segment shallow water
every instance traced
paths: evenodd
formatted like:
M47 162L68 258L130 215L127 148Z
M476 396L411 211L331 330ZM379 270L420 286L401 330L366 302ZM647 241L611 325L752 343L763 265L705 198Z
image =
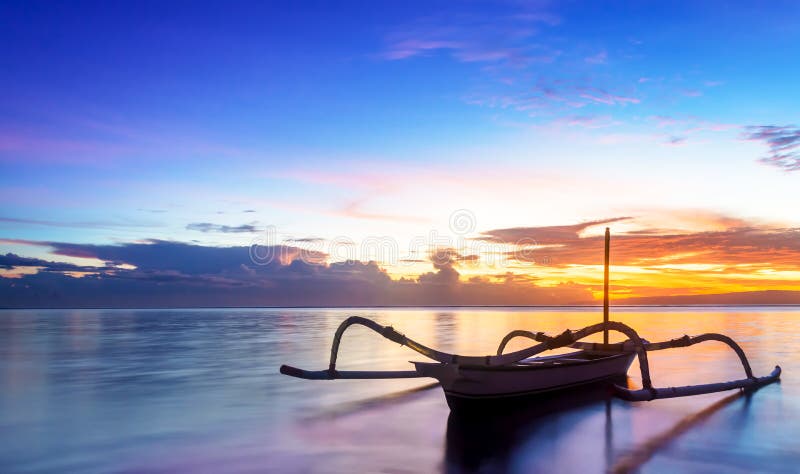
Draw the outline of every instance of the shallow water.
M451 416L440 388L412 390L430 383L428 379L372 381L303 381L278 374L282 362L309 369L327 368L331 338L340 321L352 314L374 318L425 344L451 352L482 355L493 353L507 331L521 328L553 334L599 321L597 309L355 309L57 310L0 311L0 472L598 472L641 465L641 472L796 472L800 461L800 384L794 374L800 373L800 308L631 308L613 311L612 318L636 327L642 336L652 341L705 332L723 332L742 344L757 375L765 375L778 363L784 370L781 383L770 385L749 396L726 398L735 392L641 403L597 401L557 412L477 421ZM667 386L744 378L738 358L721 343L711 343L650 354L654 385ZM354 327L344 336L339 362L340 369L408 369L407 360L421 360L417 354L393 344L363 327ZM664 434L721 399L726 402L677 437ZM633 364L630 383L639 384L637 363ZM507 350L522 347L527 341L517 340Z

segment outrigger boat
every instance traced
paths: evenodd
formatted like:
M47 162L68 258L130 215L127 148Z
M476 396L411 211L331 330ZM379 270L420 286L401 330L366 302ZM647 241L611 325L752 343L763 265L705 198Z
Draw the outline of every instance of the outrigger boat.
M709 333L652 343L640 337L634 329L620 322L609 320L609 298L608 294L610 233L607 227L605 235L605 246L603 322L572 331L568 329L556 336L524 330L512 331L502 339L496 354L483 356L467 356L441 352L423 345L387 326L381 325L367 318L352 316L343 321L334 334L329 365L327 370L309 371L286 365L279 367L282 374L310 380L361 379L386 379L428 377L437 379L444 390L449 406L453 408L484 400L508 400L598 383L608 383L616 396L629 401L645 401L710 393L734 389L754 389L778 380L782 371L778 365L768 376L755 377L744 352L736 342L723 334ZM737 353L747 378L732 381L676 387L657 388L652 385L647 355L651 351L690 346L707 341L721 341ZM393 342L409 348L435 362L412 362L415 370L395 371L340 371L336 369L336 361L342 335L352 324L365 326ZM642 389L631 389L614 382L625 378L633 359L638 358L642 381ZM509 341L517 337L533 339L537 343L515 352L503 353ZM608 331L618 331L629 338L624 342L609 344ZM542 352L566 347L577 349L573 352L550 356L537 356ZM581 342L584 338L600 332L604 334L604 343Z

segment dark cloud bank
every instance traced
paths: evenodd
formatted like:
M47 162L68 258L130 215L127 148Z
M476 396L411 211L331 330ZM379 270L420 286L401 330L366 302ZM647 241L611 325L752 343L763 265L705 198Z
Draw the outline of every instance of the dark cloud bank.
M0 307L170 307L247 306L379 306L470 305L578 305L597 304L592 293L601 289L588 284L568 282L555 286L541 286L535 276L537 266L529 267L534 276L507 273L488 278L475 277L465 281L458 269L478 259L477 255L464 255L452 249L439 249L428 257L433 270L416 278L393 279L374 262L352 261L328 264L326 254L289 245L258 247L253 260L250 247L209 247L169 241L154 240L120 245L98 245L19 241L15 243L49 247L54 255L100 259L106 265L100 269L9 254L0 255L0 268L19 276L15 278L0 278ZM718 231L683 233L666 229L632 232L615 236L611 265L651 266L659 272L680 272L658 266L666 261L671 264L702 263L718 265L709 278L740 277L742 264L753 271L766 270L797 271L800 260L800 228L766 228L722 216L705 217L727 229ZM572 225L499 229L483 232L481 240L511 244L535 242L543 248L534 255L525 251L508 253L511 265L536 263L544 251L548 266L564 268L574 265L597 265L602 257L602 235L581 236L586 228L631 219L620 217ZM785 287L793 282L765 279L763 274L755 283L765 290L722 294L675 295L669 288L629 287L641 297L617 300L617 304L800 304L800 291L769 291L769 287Z
M167 241L152 241L122 245L88 245L47 242L55 255L99 258L107 264L104 268L83 267L8 254L0 257L0 267L9 270L36 266L38 273L17 278L0 278L0 307L138 307L281 306L484 305L588 304L593 301L587 287L569 284L552 288L537 287L530 279L508 276L498 283L476 278L466 282L459 281L458 262L474 258L447 251L431 256L434 270L415 279L392 280L377 264L352 261L328 264L322 261L326 255L288 246L263 247L259 250L276 256L269 264L257 265L251 260L249 247L207 247ZM93 272L77 279L64 272ZM136 269L117 268L121 264L134 265Z

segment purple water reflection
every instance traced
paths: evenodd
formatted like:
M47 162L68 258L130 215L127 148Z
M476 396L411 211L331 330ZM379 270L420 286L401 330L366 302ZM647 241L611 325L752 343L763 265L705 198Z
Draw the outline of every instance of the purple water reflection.
M554 333L596 322L600 314L596 310L450 309L356 310L98 310L0 311L0 426L4 442L0 444L1 472L572 472L602 472L641 450L650 440L731 393L635 404L618 401L588 403L565 411L519 415L491 421L453 418L439 389L413 390L429 380L303 382L276 373L281 362L312 369L326 367L331 335L340 321L351 314L375 318L426 344L449 351L474 354L492 353L505 332L519 328ZM800 418L800 387L792 374L800 373L800 309L753 308L694 308L690 309L630 309L614 312L613 318L632 325L651 341L710 331L725 332L742 344L757 375L768 373L777 362L784 368L783 382L731 402L654 454L641 472L795 472L799 457L797 422ZM742 378L737 357L718 342L651 354L653 381L660 386ZM354 328L344 337L339 365L343 369L403 369L418 355L391 344L363 328ZM519 339L508 350L526 344Z

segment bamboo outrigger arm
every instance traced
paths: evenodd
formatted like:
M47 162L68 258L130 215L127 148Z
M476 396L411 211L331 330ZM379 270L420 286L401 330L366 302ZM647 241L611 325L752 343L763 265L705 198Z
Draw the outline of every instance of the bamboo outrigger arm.
M727 336L715 333L707 333L691 337L687 335L676 339L655 343L647 343L644 347L647 351L660 350L681 347L686 347L706 341L718 341L727 344L738 356L742 365L747 378L732 381L688 386L661 388L646 388L639 390L632 390L618 385L614 386L615 393L618 397L631 401L646 401L663 398L670 398L718 392L737 388L744 389L753 389L773 382L779 379L782 369L777 365L769 375L761 377L755 377L744 351L734 340Z
M341 323L334 334L328 370L308 371L285 365L281 366L280 372L286 375L313 380L401 378L421 377L414 371L336 371L336 362L341 339L346 329L353 325L362 325L380 334L391 341L407 347L435 361L446 364L455 364L465 366L499 367L511 364L548 350L567 346L592 334L606 330L615 330L623 333L636 343L636 350L642 369L643 382L646 388L651 388L646 352L643 348L643 342L634 330L620 322L599 323L574 332L567 330L555 337L549 337L543 342L512 353L482 356L464 356L437 351L415 341L396 331L390 326L383 326L367 318L352 316Z
M319 380L348 379L410 378L423 376L414 371L336 371L336 363L342 336L351 325L362 325L376 332L395 343L406 346L430 359L443 363L467 365L505 365L496 361L491 361L490 357L462 356L438 351L415 341L396 331L390 326L383 326L369 319L352 315L342 322L335 332L332 345L329 366L327 370L309 371L286 365L281 365L280 372L283 374L306 379ZM522 355L518 360L527 357ZM542 351L548 349L542 347Z
M767 376L747 378L738 380L716 383L694 385L688 386L647 389L633 390L614 384L615 395L627 401L648 401L656 399L681 397L711 393L735 389L751 390L769 384L778 380L781 373L781 367L776 365L772 372Z
M628 334L628 330L637 336L621 343L608 344L581 342L573 342L569 347L585 350L620 352L638 352L643 384L643 390L632 390L615 384L615 394L621 398L631 401L646 401L661 398L669 398L717 392L737 388L753 388L773 382L779 378L781 371L779 365L767 376L755 377L744 352L734 340L727 336L715 333L707 333L692 337L685 335L680 338L654 343L650 343L640 338L633 329L621 323L609 322L609 328ZM641 357L641 350L651 351L690 346L706 341L717 341L725 343L735 351L741 362L747 378L733 381L680 387L654 388L650 379L649 364L646 357ZM546 342L554 338L543 333L520 330L515 330L506 335L500 343L497 353L501 355L509 341L516 337L525 337L540 342ZM584 331L589 327L575 333Z
M754 378L751 368L744 352L734 340L727 336L716 333L707 333L696 336L685 335L679 338L653 343L641 338L643 348L647 351L661 350L680 347L687 347L701 342L713 340L723 342L729 346L735 351L741 362L748 378ZM608 344L581 342L572 343L568 347L579 349L593 351L628 352L635 350L635 341L630 340L620 343ZM525 337L540 342L544 342L554 339L545 333L522 330L515 330L505 336L498 347L497 354L501 355L509 342L516 337Z

